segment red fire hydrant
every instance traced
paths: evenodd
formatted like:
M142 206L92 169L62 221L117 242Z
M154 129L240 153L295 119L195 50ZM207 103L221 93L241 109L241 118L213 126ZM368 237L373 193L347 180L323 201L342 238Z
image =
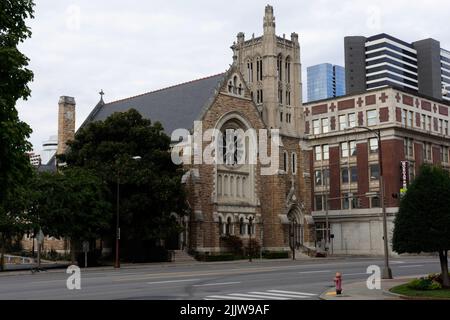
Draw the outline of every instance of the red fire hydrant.
M334 279L335 284L336 288L336 294L339 295L342 293L342 277L341 273L337 272Z

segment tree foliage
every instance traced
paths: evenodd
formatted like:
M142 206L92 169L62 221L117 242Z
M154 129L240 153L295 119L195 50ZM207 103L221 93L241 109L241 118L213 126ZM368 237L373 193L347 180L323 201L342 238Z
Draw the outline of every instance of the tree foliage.
M108 182L110 193L110 201L115 206L117 198L117 186L118 180L120 187L120 213L121 239L132 240L147 240L164 239L177 230L178 226L171 213L175 212L179 215L185 215L185 194L181 183L182 169L171 161L170 152L170 138L164 133L163 128L159 122L153 123L149 120L143 118L136 110L132 109L126 112L113 114L104 121L93 122L78 131L74 141L69 142L69 150L65 156L68 165L93 169L103 180ZM133 160L134 156L139 156L141 160Z
M80 168L69 168L60 173L43 173L37 174L32 184L33 194L32 198L33 202L29 209L28 215L30 216L36 229L41 228L46 235L57 237L70 238L72 245L72 254L74 254L74 249L77 244L84 240L94 240L100 237L109 227L111 220L111 206L107 199L107 188L105 182L98 177L93 172Z
M31 166L26 152L31 150L31 145L27 140L31 133L31 128L25 123L20 121L16 107L17 100L22 99L26 100L30 95L28 84L33 78L33 72L27 68L29 59L18 50L17 46L27 38L31 36L31 31L26 25L26 18L33 18L33 2L29 0L5 0L0 2L0 234L1 257L0 268L3 264L4 248L5 239L10 236L20 228L21 217L17 215L18 199L22 199L22 187L31 175Z
M446 171L439 167L434 167L426 165L422 167L419 175L409 187L407 193L401 201L399 213L397 214L394 225L393 244L394 252L403 253L438 252L440 257L443 276L447 275L448 282L448 274L447 253L450 248L450 176Z

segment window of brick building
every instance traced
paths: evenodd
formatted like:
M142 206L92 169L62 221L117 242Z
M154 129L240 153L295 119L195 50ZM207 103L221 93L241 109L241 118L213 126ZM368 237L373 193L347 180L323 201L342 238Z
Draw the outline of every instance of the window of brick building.
M377 111L375 110L368 110L367 113L367 124L368 126L372 126L377 124Z
M329 131L329 119L327 118L323 118L322 120L321 118L322 129L322 133L328 133Z
M414 144L413 139L409 138L405 138L404 141L404 152L406 157L413 157L414 155Z
M355 113L349 113L348 116L348 123L350 128L356 127L356 117Z
M373 138L369 139L369 153L378 153L378 139L376 138Z
M321 161L322 159L322 146L316 146L314 147L315 161Z
M381 205L380 198L377 196L371 198L371 208L377 208L381 207Z
M322 146L323 160L329 160L329 145L324 145Z
M347 124L347 115L339 115L339 128L340 130L344 130L348 127Z
M370 180L373 181L379 180L380 173L379 169L379 165L377 164L372 164L374 165L370 165Z
M313 123L313 134L318 135L316 134L320 134L320 121L317 119L312 121Z

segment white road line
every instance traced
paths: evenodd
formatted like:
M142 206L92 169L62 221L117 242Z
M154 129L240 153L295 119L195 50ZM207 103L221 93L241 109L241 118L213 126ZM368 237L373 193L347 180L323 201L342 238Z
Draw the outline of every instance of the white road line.
M365 273L353 273L345 274L344 272L343 276L347 276L360 275L370 275L370 274L363 272Z
M193 285L194 287L211 286L220 285L224 285L237 284L242 282L223 282L221 283L213 283L207 284Z
M411 268L418 267L422 267L425 265L409 265L407 266L399 266L399 268Z
M302 292L286 291L282 290L268 290L268 292L285 293L290 294L294 294L310 296L316 296L317 294L308 293Z
M402 264L406 262L403 261L391 261L391 264Z
M272 296L279 297L296 298L311 298L311 296L298 295L288 294L275 293L265 292L249 292L249 294L263 295L267 295L269 297L274 297Z
M157 284L170 283L183 282L187 282L198 281L201 279L188 279L184 280L173 280L165 281L151 282L147 282L147 284Z
M251 298L239 297L235 297L216 295L212 295L214 296L208 296L203 300L255 300Z
M238 293L233 293L228 295L235 297L233 296L247 297L251 298L260 299L265 300L263 299L282 300L289 300L289 298L276 297L272 297L261 295L252 294Z
M316 273L328 273L332 271L330 270L319 270L317 271L307 271L297 272L301 274Z

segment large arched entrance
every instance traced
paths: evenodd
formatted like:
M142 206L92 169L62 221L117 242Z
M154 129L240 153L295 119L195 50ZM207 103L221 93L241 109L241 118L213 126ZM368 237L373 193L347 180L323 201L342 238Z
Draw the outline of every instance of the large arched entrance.
M299 250L303 246L304 240L304 222L303 215L298 207L295 206L289 211L287 216L289 221L289 243L291 250Z

